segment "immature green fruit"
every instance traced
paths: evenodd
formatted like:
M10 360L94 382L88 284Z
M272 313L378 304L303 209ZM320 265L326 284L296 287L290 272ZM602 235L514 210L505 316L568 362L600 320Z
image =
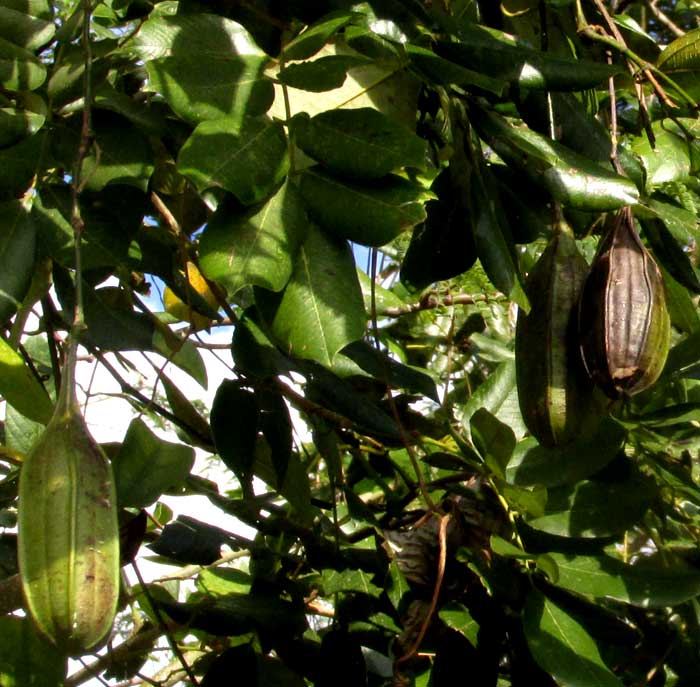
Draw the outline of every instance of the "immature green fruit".
M40 438L27 455L21 468L19 486L18 535L19 568L27 609L44 635L67 655L79 655L98 645L111 629L117 606L120 578L119 541L115 490L110 462L90 435L71 392L62 393L53 416Z
M594 414L593 388L582 364L576 338L576 311L579 297L588 267L573 238L562 229L555 234L528 277L526 288L531 307L529 314L519 311L517 322L515 344L516 376L521 413L528 429L541 444L551 447L568 443L582 431Z
M670 337L670 319L667 308L665 288L660 270L638 236L630 208L625 208L617 214L614 224L602 239L583 290L579 314L580 342L584 361L591 378L612 398L639 393L655 382L663 370L669 349Z

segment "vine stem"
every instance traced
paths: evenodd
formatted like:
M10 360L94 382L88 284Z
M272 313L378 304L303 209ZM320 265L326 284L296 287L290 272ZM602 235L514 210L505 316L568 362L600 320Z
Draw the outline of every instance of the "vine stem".
M394 668L395 675L401 680L402 676L399 666L416 655L424 639L430 624L437 608L439 597L442 586L446 566L447 550L447 529L452 514L448 513L440 517L439 530L439 553L437 574L429 609L413 644L407 652L395 661Z

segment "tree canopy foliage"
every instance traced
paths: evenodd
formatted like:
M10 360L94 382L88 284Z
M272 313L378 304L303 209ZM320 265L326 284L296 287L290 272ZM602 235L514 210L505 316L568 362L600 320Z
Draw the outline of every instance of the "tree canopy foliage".
M0 487L0 685L79 685L95 677L125 684L220 684L233 678L245 686L545 686L698 685L700 642L700 271L700 5L697 0L287 0L0 0L0 394L5 402ZM115 379L134 416L119 442L105 446L113 467L120 520L122 565L137 575L123 579L119 613L106 647L66 677L66 657L50 647L21 609L16 552L17 485L23 459L51 416L76 301L82 304L84 326L72 329L86 355ZM613 215L626 212L661 269L672 329L670 351L658 381L636 395L601 401L594 421L566 443L538 441L520 409L538 401L518 374L551 343L544 337L516 350L516 320L546 296L526 279L553 238L564 231L590 264ZM255 533L248 537L192 514L176 516L159 500L165 495L199 495ZM166 373L167 363L216 393L210 409L194 403ZM137 571L154 556L174 569L168 578L149 579ZM220 466L220 483L194 470L195 451ZM229 368L225 379L208 376L207 360L216 354ZM140 365L157 370L155 386L144 388L134 381ZM148 660L156 648L170 666L154 676ZM207 332L231 331L230 347L216 348ZM87 407L105 390L90 386Z

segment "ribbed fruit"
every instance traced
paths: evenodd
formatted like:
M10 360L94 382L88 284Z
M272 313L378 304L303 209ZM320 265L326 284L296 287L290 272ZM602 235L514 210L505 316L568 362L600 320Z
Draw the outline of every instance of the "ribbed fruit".
M580 343L584 361L591 378L612 398L639 393L654 383L661 374L668 354L670 339L670 321L663 278L655 262L639 238L630 208L625 208L617 214L614 223L602 240L583 289L579 314Z
M40 438L27 455L21 468L19 486L18 537L19 568L27 609L44 635L67 655L79 655L93 648L103 640L111 629L117 608L120 578L119 539L115 490L111 466L103 451L90 435L71 390L63 389L53 416ZM63 379L66 386L72 383L72 374Z
M577 342L576 319L578 300L588 267L572 236L564 229L555 234L529 275L526 288L531 307L530 313L518 312L515 343L516 376L521 413L528 429L541 444L551 447L568 443L580 433L595 414L592 385L583 367Z

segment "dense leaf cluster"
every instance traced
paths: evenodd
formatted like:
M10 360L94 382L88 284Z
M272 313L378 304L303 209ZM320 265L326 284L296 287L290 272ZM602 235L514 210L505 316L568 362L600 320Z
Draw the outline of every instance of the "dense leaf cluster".
M84 310L83 349L119 383L123 400L138 411L119 443L107 446L117 481L124 566L154 555L176 567L172 579L124 584L122 613L106 652L65 684L78 685L94 676L142 683L158 638L167 638L172 664L148 682L259 685L417 685L547 686L696 685L700 677L700 469L700 279L697 242L700 229L700 36L698 0L319 1L231 0L0 0L0 394L5 402L0 488L0 684L64 685L65 663L19 614L14 530L20 463L50 417L80 277ZM516 310L531 308L526 278L554 230L568 224L590 263L607 216L628 206L663 272L673 330L669 358L659 382L636 397L608 404L604 419L566 446L542 446L526 429L518 406L531 390L516 387L514 340ZM249 537L191 515L175 517L159 500L165 494L198 494L251 528ZM162 370L164 360L216 391L211 409L195 404ZM132 352L155 354L159 390L139 388L127 371L149 359ZM195 449L220 464L221 484L193 471ZM206 358L216 354L229 366L227 379L208 379ZM204 329L232 331L230 349L215 351ZM153 297L164 284L180 306L163 313ZM166 442L153 426L160 422L178 433Z

